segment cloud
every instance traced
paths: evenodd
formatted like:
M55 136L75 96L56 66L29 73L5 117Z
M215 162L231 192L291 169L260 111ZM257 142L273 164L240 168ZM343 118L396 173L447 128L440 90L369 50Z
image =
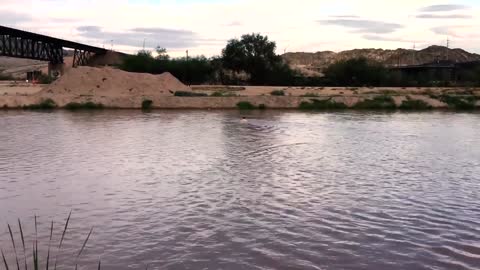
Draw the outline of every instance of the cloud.
M425 12L437 12L452 11L468 9L469 7L464 5L450 4L445 4L443 5L433 5L421 8L420 11Z
M430 30L434 33L439 35L448 36L459 38L461 38L462 35L458 32L461 32L461 29L469 28L471 26L463 26L460 25L456 26L442 26L432 27Z
M360 18L359 16L353 15L337 15L333 16L329 16L332 18Z
M396 38L388 37L380 35L371 34L367 34L362 36L365 39L375 41L381 41L398 42L412 42L410 41L404 40L400 38Z
M416 16L416 17L422 19L469 19L473 17L471 15L461 14L448 14L444 15L440 14L421 14Z
M224 26L231 27L243 26L243 23L239 21L232 21L232 22L225 24L224 25Z
M328 20L320 20L316 22L320 23L330 25L340 26L353 29L355 33L391 33L403 27L401 24L370 20L360 19L330 19Z
M24 22L27 22L32 20L31 16L27 14L19 13L14 12L5 10L0 10L0 24L8 26L14 26Z
M79 26L77 29L81 37L101 41L106 41L113 40L114 44L129 46L140 47L144 40L148 40L149 44L154 43L163 47L175 49L193 47L197 45L198 41L203 41L198 38L197 34L191 31L162 28L134 28L127 31L121 32L104 31L101 27L95 26Z
M78 31L83 33L84 32L91 32L89 33L97 32L101 32L101 28L97 26L81 26L77 28Z

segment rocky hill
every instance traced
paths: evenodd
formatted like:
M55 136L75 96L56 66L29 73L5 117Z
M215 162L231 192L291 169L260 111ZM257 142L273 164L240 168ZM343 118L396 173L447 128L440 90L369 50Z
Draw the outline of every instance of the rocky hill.
M287 53L282 56L291 66L306 73L319 73L329 65L338 61L354 58L363 57L380 62L387 66L408 65L415 65L427 63L437 60L443 60L448 59L455 62L459 62L480 61L480 55L476 54L470 53L462 49L450 49L440 46L431 46L422 50L395 49L397 50L369 49L357 49L339 52L325 51L313 53L298 52L294 53Z

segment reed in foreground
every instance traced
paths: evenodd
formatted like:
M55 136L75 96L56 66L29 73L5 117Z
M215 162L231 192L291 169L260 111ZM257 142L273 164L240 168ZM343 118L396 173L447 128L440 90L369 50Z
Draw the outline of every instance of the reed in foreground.
M54 233L54 221L50 223L46 255L39 252L39 244L37 216L34 216L34 234L32 244L31 254L28 253L27 249L29 249L24 232L24 228L19 218L18 221L18 235L15 235L11 225L7 224L9 236L13 253L9 259L0 244L0 252L1 258L0 265L0 269L5 268L5 270L14 270L29 269L38 270L42 269L47 270L51 269L56 270L58 265L59 265L58 256L61 253L64 246L65 238L67 231L68 231L72 213L70 212L66 220L57 246L52 240ZM79 260L86 248L89 240L93 232L93 227L92 227L86 237L77 253L73 256L74 260L74 265L73 269L77 270L79 266ZM99 270L101 269L101 260L96 268ZM54 247L56 247L56 252L54 256L52 256ZM148 269L148 264L145 268Z
M17 248L17 244L15 235L10 224L7 224L9 234L13 250L14 260L7 260L3 247L0 248L3 264L6 270L15 269L19 270L22 269L29 270L27 269L40 270L40 261L44 261L45 266L45 270L53 269L56 270L58 263L58 255L62 249L66 233L68 229L71 216L71 212L67 218L57 248L56 256L52 260L52 240L54 232L53 228L55 223L51 221L49 233L49 238L47 246L47 252L46 257L41 258L39 251L38 226L37 216L34 217L34 238L32 242L32 247L31 260L27 259L30 257L27 251L27 246L22 222L18 218L19 237L21 245ZM75 269L78 269L78 260L85 249L93 231L93 227L92 227L75 258ZM21 247L23 255L23 260L20 261L19 250L20 246ZM8 261L14 261L14 264L9 264Z

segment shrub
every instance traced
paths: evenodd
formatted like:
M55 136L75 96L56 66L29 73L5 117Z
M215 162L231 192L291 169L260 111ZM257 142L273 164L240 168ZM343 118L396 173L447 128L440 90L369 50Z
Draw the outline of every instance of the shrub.
M440 101L441 101L447 104L450 108L460 110L472 110L476 108L475 101L476 100L474 96L466 97L452 96L450 95L444 94L439 97Z
M219 91L215 91L215 92L210 95L210 96L215 97L231 97L238 96L237 94L229 92Z
M96 103L89 101L90 102L83 103L71 102L65 105L65 109L73 111L80 110L90 110L103 109L104 107L104 105L100 103Z
M325 78L331 85L340 86L379 86L385 84L387 81L389 72L381 63L369 60L365 58L353 58L355 59L342 60L332 64L324 70Z
M146 99L142 101L142 105L141 106L142 110L150 110L152 108L153 102L153 101L149 99Z
M300 96L303 97L318 97L319 95L315 93L307 93L303 95Z
M272 96L285 96L285 94L284 90L275 90L270 93Z
M38 78L38 83L43 84L50 84L56 79L54 78L53 77L42 73Z
M417 100L407 99L406 101L405 99L399 107L399 109L404 110L428 110L432 109L432 106L431 106L424 101L422 100Z
M381 96L377 96L372 99L367 99L357 103L354 107L356 109L380 110L391 110L396 109L396 106L394 101L392 97L387 95L383 95Z
M265 110L267 108L265 104L259 104L258 109L263 110Z
M187 91L176 91L174 94L174 96L183 97L199 97L208 96L208 95L204 93L200 93Z
M23 107L24 109L35 110L51 110L56 108L57 106L57 104L51 99L46 99L37 104L28 105Z
M0 81L5 81L14 80L13 76L12 76L8 74L6 74L0 73Z
M346 109L349 107L345 104L340 102L333 101L335 100L329 99L323 100L311 99L311 103L306 101L300 103L299 108L302 110L333 110Z
M252 110L256 108L254 105L247 101L241 101L236 104L237 108L241 110Z

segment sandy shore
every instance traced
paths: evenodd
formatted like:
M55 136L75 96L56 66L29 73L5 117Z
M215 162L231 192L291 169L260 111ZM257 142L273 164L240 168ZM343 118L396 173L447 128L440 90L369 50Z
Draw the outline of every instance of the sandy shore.
M153 108L176 109L232 109L237 107L237 102L246 101L256 106L264 104L267 108L284 109L296 109L303 101L322 100L329 99L338 103L342 103L351 108L359 102L379 96L391 96L397 107L407 100L420 100L434 108L447 108L448 104L442 102L436 97L444 95L467 97L476 102L476 106L480 107L480 89L452 88L392 88L388 87L370 88L342 87L293 87L249 86L197 85L187 87L169 73L158 75L130 73L110 68L101 68L81 67L72 70L51 85L34 85L21 82L0 82L0 108L19 108L26 105L37 104L47 99L52 99L60 108L72 102L79 103L93 102L102 104L106 107L115 108L141 108L143 101L147 99L153 101ZM173 95L177 91L200 93L208 95L203 97L181 97ZM275 96L270 93L275 90L280 90L284 92L285 96ZM215 93L221 93L222 96L210 96Z
M465 91L464 89L440 88L405 89L399 88L363 88L356 90L349 88L311 88L293 87L287 88L246 86L248 87L204 86L192 86L193 91L209 94L220 91L238 96L210 97L183 97L159 95L140 95L136 96L122 95L96 95L92 96L60 95L48 95L61 106L71 102L89 102L102 103L105 107L118 108L141 108L142 101L146 99L153 100L153 108L174 109L234 109L239 101L247 101L256 106L263 104L268 108L275 109L297 109L302 101L321 100L331 98L333 101L343 103L350 107L363 100L386 94L391 95L398 107L404 100L411 99L424 101L434 108L446 108L448 105L428 95L439 95L443 93L462 95ZM48 86L20 85L15 86L0 84L0 107L14 108L41 102L47 97L38 94ZM284 89L286 96L272 96L270 91ZM307 94L317 95L315 97L301 97ZM480 91L475 90L475 94L480 98ZM480 103L478 100L476 105L480 107Z

